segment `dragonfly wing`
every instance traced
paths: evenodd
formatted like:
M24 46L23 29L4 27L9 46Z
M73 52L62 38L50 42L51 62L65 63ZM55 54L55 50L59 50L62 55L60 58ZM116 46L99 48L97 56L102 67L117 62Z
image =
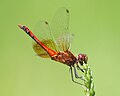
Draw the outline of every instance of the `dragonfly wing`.
M70 46L70 37L73 35L70 35L69 30L69 13L68 9L64 8L62 8L58 9L58 10L53 18L51 25L51 28L54 35L55 42L57 45L58 52L59 51L64 51L69 50Z
M54 41L53 40L50 29L48 22L44 21L39 21L36 25L34 30L35 32L35 34L42 43L46 46L52 49L52 50L56 50L56 46ZM38 56L45 58L49 58L50 57L48 53L39 45L35 42L33 42L33 45L32 43L34 51L36 52Z

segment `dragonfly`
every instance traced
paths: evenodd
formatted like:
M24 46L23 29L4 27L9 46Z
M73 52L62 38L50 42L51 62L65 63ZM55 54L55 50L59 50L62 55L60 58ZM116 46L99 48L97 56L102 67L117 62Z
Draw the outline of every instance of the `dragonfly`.
M82 77L78 75L77 71L80 70L82 72L84 72L84 69L82 69L83 64L87 64L88 58L89 57L85 54L78 54L78 56L73 55L73 54L70 50L71 44L71 40L72 36L69 31L69 16L70 14L68 9L64 8L59 8L61 9L58 9L53 18L50 26L48 22L43 20L38 22L35 27L35 33L34 33L27 27L23 25L19 24L17 25L34 40L32 45L34 50L37 55L43 58L51 58L51 60L55 60L56 61L64 64L70 67L70 70L72 81L75 83L82 85L80 82L76 81L75 82L75 78L79 78L82 79Z

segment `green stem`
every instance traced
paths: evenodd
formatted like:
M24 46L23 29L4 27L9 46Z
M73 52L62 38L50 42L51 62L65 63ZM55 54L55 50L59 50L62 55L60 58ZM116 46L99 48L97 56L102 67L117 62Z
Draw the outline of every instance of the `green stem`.
M84 90L86 96L95 96L94 85L92 74L92 72L90 68L86 63L85 65L84 63L83 68L85 71L83 77L85 81L84 80L84 85L86 86L83 86Z

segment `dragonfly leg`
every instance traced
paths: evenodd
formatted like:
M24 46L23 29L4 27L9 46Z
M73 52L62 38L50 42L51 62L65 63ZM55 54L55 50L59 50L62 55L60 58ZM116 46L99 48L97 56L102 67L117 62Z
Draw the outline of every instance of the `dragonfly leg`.
M79 65L77 65L77 69L82 71L84 74L84 70L82 68L81 69Z
M73 82L78 84L84 86L84 84L82 84L74 80L72 67L70 67L71 77Z
M74 70L75 77L85 81L83 76L78 76L78 74L76 70L75 66L73 66ZM81 68L81 70L82 70L82 69Z

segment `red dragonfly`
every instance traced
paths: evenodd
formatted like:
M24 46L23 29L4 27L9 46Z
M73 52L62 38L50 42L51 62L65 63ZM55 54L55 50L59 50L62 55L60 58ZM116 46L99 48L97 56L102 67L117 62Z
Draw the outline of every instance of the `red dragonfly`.
M18 26L23 30L34 40L33 44L33 48L37 55L43 58L51 58L53 60L60 62L69 66L70 68L71 73L72 81L78 84L82 85L82 84L74 80L72 68L74 68L74 74L76 78L82 78L77 74L77 70L81 70L83 72L85 71L79 66L81 66L85 63L86 65L87 63L88 58L86 54L79 54L77 57L75 56L70 52L71 38L72 35L69 32L69 10L65 8L60 8L56 13L52 21L51 25L50 27L47 21L42 21L38 22L35 28L35 34L27 27L20 24Z

